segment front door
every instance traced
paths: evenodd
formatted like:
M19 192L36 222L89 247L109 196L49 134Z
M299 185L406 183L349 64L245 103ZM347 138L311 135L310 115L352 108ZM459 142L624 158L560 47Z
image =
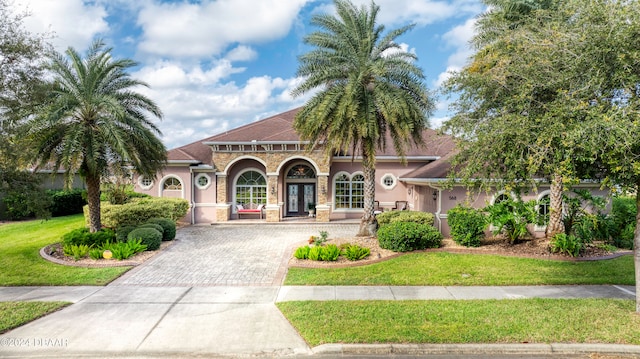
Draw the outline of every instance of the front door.
M289 183L287 186L287 216L303 216L308 214L308 209L309 203L315 203L315 184L305 183Z

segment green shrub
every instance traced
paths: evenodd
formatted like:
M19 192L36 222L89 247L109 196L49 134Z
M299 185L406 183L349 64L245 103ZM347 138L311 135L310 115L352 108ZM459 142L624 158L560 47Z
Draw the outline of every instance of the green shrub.
M155 223L151 223L147 222L136 227L139 228L151 228L155 229L159 232L164 235L164 228L160 225Z
M433 226L434 222L434 215L431 213L416 211L387 211L389 212L384 212L377 215L376 218L380 227L396 222L411 222L421 224L427 224Z
M103 258L103 250L100 248L91 248L89 251L89 256L90 258L95 260L99 260Z
M151 197L149 198L136 198L122 205L114 205L104 202L101 203L101 214L102 224L106 227L115 228L126 225L132 225L136 226L144 223L153 218L167 218L176 221L186 215L189 207L189 202L183 199L169 198L159 198ZM84 206L85 220L88 221L88 206Z
M310 250L311 248L308 246L303 246L298 248L297 248L294 254L294 257L298 259L308 259Z
M575 257L579 255L584 245L582 239L572 235L567 235L563 233L559 233L552 238L550 242L550 248L551 252L556 253L566 254Z
M360 260L365 258L370 255L370 249L357 245L347 244L342 250L342 254L348 259L352 261Z
M102 253L105 250L110 250L112 253L114 259L121 260L127 259L134 255L147 249L147 246L143 244L140 239L133 239L126 242L105 243L105 245L101 249Z
M320 255L321 260L326 261L336 261L340 255L341 252L337 245L333 244L329 244L329 245L322 247L318 247L322 249Z
M42 182L40 176L31 172L11 169L3 169L0 184L0 216L7 216L9 219L16 220L24 219L30 217L44 218L46 219L50 217L51 198L42 187Z
M618 236L614 237L613 244L614 245L619 248L633 250L634 248L634 237L635 233L636 225L635 223L629 223L620 233Z
M89 252L89 246L87 245L82 244L78 245L72 244L64 244L63 247L63 251L65 255L73 257L76 261L82 258L86 257Z
M89 228L81 228L79 229L73 230L65 234L62 238L63 244L76 245L86 245L90 247L95 246L99 246L106 242L111 242L115 240L115 233L111 230L106 228L94 233L90 233Z
M64 216L69 215L83 213L83 206L87 204L84 191L79 189L73 190L50 190L46 193L51 197L52 203L50 207L50 210L52 217Z
M487 224L486 217L482 211L477 209L476 209L459 205L447 211L447 219L452 239L458 244L469 247L478 247L485 235L484 231Z
M618 196L613 198L612 203L612 207L610 215L612 222L612 226L610 235L612 244L619 248L629 249L633 249L633 239L636 223L636 217L637 209L635 199L634 197Z
M442 238L441 234L437 229L430 225L407 222L395 222L384 226L379 229L377 234L379 243L381 248L388 249L397 252L403 252L428 248L436 248L440 246Z
M153 228L137 228L129 232L127 242L134 240L140 240L142 245L146 245L148 251L157 250L160 246L162 239L162 234L157 230Z
M489 213L488 217L488 221L495 227L494 234L505 234L510 243L514 243L529 235L528 225L537 222L538 213L535 208L537 202L533 200L525 202L509 198L505 200L486 207L485 210Z
M170 241L175 239L176 233L176 226L175 221L167 218L153 218L149 220L148 219L147 223L154 223L162 226L163 230L163 241Z
M119 242L126 242L128 237L128 234L133 230L137 228L136 226L132 226L128 225L126 226L122 226L117 228L116 231L116 241Z
M315 247L311 247L308 254L308 258L311 260L321 260L322 251L323 247L321 246L313 246Z

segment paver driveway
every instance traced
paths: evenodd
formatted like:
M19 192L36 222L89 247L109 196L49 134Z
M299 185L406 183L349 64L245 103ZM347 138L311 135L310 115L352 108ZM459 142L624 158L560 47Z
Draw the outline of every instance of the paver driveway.
M112 285L161 286L265 286L281 285L286 269L286 264L293 248L297 245L302 245L312 235L319 235L319 231L327 231L330 238L334 238L355 235L359 225L350 223L334 224L308 224L260 224L191 226L179 229L175 243L169 248L112 283Z

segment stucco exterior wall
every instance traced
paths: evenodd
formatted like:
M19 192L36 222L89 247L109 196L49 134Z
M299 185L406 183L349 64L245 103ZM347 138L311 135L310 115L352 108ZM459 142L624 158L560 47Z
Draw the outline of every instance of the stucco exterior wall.
M438 192L439 197L437 201L436 212L431 212L436 215L435 225L442 233L446 237L450 236L450 231L447 220L447 212L459 204L471 206L477 208L483 208L493 203L498 194L505 193L513 197L515 194L502 191L491 191L485 192L469 191L463 187L455 187L451 189L439 189ZM549 186L543 185L538 187L537 191L531 191L521 195L523 201L538 200L544 195L549 193ZM588 189L595 195L610 199L610 191L606 189L600 189L598 185L580 185L575 187L576 189L581 188ZM541 227L532 225L530 231L537 237L544 237L546 227ZM492 236L490 229L487 229L486 234ZM606 208L607 212L610 208L610 203ZM431 187L424 187L429 190L434 189ZM572 195L570 190L567 195Z
M414 193L414 187L398 180L403 176L428 162L410 162L406 165L401 164L398 160L398 162L379 162L376 164L375 183L375 198L383 211L392 210L396 205L396 201L408 201L409 209L414 209L417 204L417 193ZM341 219L354 219L362 217L362 209L336 209L333 202L335 197L334 187L334 183L336 176L343 172L352 175L362 171L362 167L360 162L341 162L332 162L330 173L328 179L328 190L329 202L332 210L330 218L334 220ZM395 179L395 183L391 186L387 186L383 185L383 177L390 176Z

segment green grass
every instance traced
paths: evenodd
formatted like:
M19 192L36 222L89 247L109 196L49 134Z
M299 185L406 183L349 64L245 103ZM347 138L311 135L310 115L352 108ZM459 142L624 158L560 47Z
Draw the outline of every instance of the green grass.
M68 305L72 303L64 302L0 302L0 334L34 320Z
M339 301L317 302L282 302L276 304L311 347L326 343L548 343L599 343L640 344L640 317L635 312L635 302L630 300L600 299L521 299L517 300L481 300L459 301L438 300L430 301Z
M0 225L0 278L0 286L55 285L105 285L132 267L90 268L72 267L52 263L43 259L39 254L40 249L45 246L60 241L62 235L71 230L85 226L84 218L82 214L70 216L53 218L47 221L36 220Z
M577 262L546 260L475 254L455 254L438 252L436 253L413 253L371 265L345 268L290 268L284 285L469 285L541 285L608 284L635 285L633 256L624 256L610 260Z

